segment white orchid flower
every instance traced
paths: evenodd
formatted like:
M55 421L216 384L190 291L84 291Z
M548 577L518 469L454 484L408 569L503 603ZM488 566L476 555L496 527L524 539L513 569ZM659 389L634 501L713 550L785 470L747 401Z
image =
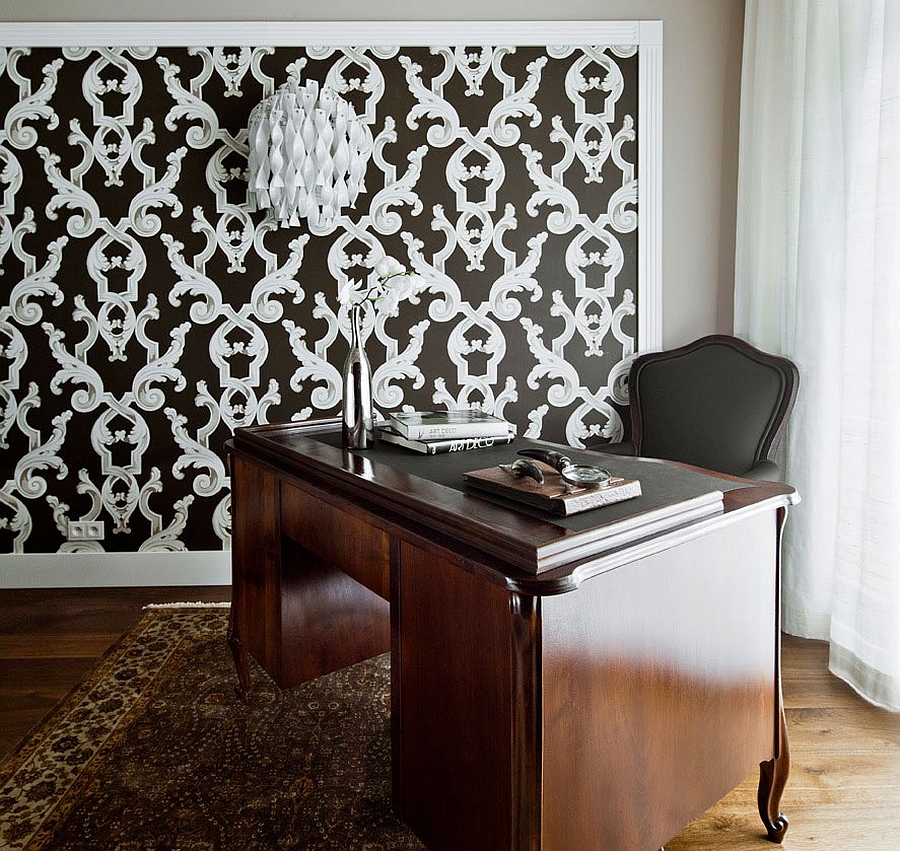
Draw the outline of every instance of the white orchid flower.
M382 280L386 280L398 275L402 275L406 273L406 268L394 258L390 256L386 256L377 262L374 270L378 278Z
M412 295L414 290L413 276L401 272L384 282L384 294L378 302L380 308L389 315L394 316L399 312L399 303Z
M375 266L373 270L376 280L365 288L353 281L349 281L340 289L339 296L340 302L356 308L368 301L376 304L378 309L391 316L397 315L400 302L412 296L418 282L418 276L412 273L407 273L406 268L392 256L384 256Z
M339 303L346 304L352 306L358 305L365 301L367 297L367 292L363 292L356 281L352 280L348 280L341 288L338 295Z

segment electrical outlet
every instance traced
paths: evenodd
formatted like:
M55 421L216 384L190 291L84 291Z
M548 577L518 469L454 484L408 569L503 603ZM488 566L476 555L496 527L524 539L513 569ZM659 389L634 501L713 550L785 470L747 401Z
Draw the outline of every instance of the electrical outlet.
M104 521L69 520L68 523L68 541L99 541L104 539L105 535Z

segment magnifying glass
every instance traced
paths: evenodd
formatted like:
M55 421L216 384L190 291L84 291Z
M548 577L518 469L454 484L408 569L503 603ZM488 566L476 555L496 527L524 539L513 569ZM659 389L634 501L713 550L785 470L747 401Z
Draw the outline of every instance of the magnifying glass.
M565 482L583 487L604 487L610 483L611 475L606 469L592 465L574 464L569 457L555 450L535 449L522 449L516 454L541 461L556 469Z

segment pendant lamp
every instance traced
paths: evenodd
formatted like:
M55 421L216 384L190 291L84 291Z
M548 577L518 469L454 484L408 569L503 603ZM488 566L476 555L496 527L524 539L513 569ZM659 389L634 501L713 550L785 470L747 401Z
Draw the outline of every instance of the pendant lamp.
M299 226L305 218L311 231L329 227L345 208L354 206L359 193L365 191L364 174L374 145L369 128L355 112L353 105L328 86L321 86L313 79L301 85L293 77L271 96L255 106L250 115L248 136L249 152L249 175L248 200L251 209L270 209L282 227Z

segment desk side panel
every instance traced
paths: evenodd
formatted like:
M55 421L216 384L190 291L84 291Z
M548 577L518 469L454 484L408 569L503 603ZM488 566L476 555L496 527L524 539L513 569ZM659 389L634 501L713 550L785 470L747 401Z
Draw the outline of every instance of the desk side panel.
M394 808L431 851L502 851L511 847L512 777L510 593L438 554L402 541L394 602L399 629L391 665L399 666L399 713L399 780Z
M337 507L314 493L283 482L281 493L281 519L282 549L281 589L282 659L279 685L293 687L321 675L389 651L391 645L389 600L390 539L387 533L373 524L364 513Z
M306 491L285 482L282 486L282 532L328 563L338 565L343 572L385 600L390 597L390 541L387 533L373 525L371 517L346 503L335 505L310 488Z
M658 848L775 754L774 728L778 712L776 606L776 524L774 510L737 520L709 534L587 580L578 591L542 600L544 749L542 851L641 851Z
M281 551L280 526L280 486L276 476L240 455L233 457L232 485L233 493L232 588L232 631L244 647L274 679L279 679L281 657L280 584Z
M286 536L283 540L283 561L281 595L282 661L278 683L283 688L292 688L315 678L389 651L391 646L389 602L344 572L340 566L326 561Z

